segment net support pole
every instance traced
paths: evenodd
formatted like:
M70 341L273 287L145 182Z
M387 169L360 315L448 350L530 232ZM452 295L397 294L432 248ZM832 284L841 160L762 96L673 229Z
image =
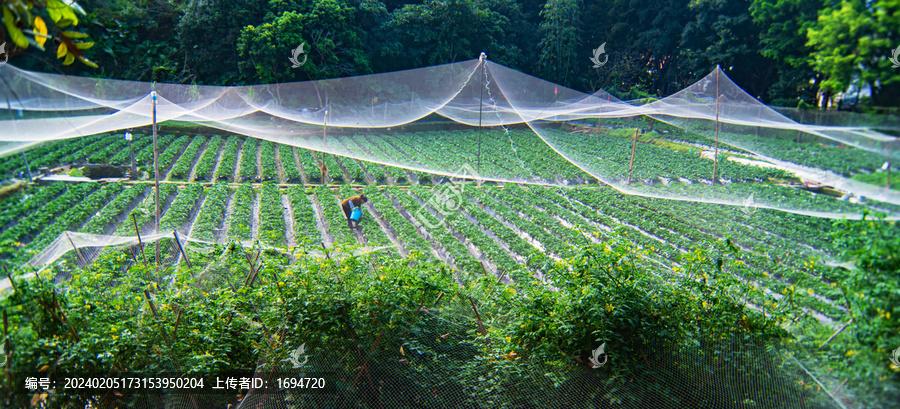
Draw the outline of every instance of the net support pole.
M159 234L160 210L159 172L158 163L158 155L157 126L156 105L157 107L157 95L155 91L151 91L152 109L152 134L153 138L155 186L155 233ZM156 264L158 269L160 262L160 257L159 242L158 239L155 243Z
M192 265L188 257L185 252L184 248L180 241L178 237L178 232L174 230L173 234L176 243L180 251L182 256L185 260L188 266L188 268L192 268ZM192 277L193 277L193 273L191 272Z
M480 63L482 67L482 80L485 81L480 88L479 108L478 141L478 155L477 170L480 174L481 170L481 160L482 136L482 125L483 103L483 93L486 86L486 67L485 65L486 55L483 51L479 56Z
M30 172L30 167L23 149L20 153L21 153L22 158L25 165L26 171L28 178L29 183L33 182L33 177L31 171Z
M80 250L75 245L73 241L69 235L67 231L65 234L68 241L75 251L78 258L81 262L85 269L89 271L89 267L86 260Z
M327 123L328 109L326 108L324 112L323 121L323 141L321 169L322 177L322 186L327 185L327 168L325 160L327 141Z
M719 122L719 76L720 68L717 64L716 73L716 112L715 135L715 139L714 164L712 176L712 184L716 184L716 177L718 158L719 132L720 123Z
M145 255L143 250L144 248L138 227L135 214L132 214L132 218L135 230L136 235L138 239L140 251L141 253L144 265L146 266L147 262L146 261L146 255Z
M630 185L632 176L633 166L634 159L636 150L636 140L638 132L637 128L633 135L633 140L631 158L629 164L629 168L628 179L627 184Z

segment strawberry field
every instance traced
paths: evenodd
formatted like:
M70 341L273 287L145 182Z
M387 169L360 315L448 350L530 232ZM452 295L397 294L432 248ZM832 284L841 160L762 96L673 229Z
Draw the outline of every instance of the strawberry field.
M486 374L482 383L513 402L512 386L520 382L580 389L565 382L570 372L549 371L536 379L523 367L586 368L586 353L602 340L615 363L604 376L624 386L636 379L663 406L717 402L700 384L680 378L677 361L647 355L652 349L728 356L730 369L716 369L720 358L696 358L713 373L749 370L737 345L775 346L816 370L792 368L790 397L832 406L834 392L853 379L852 395L841 398L864 407L859 398L870 393L888 400L897 395L897 369L886 364L890 349L900 345L897 226L873 213L861 221L833 220L775 210L657 199L622 194L568 162L547 160L556 154L543 142L513 128L518 142L514 157L491 154L476 156L469 147L482 142L475 131L455 131L337 137L331 143L385 158L414 158L413 167L443 169L470 162L492 174L535 183L506 183L456 179L234 135L159 134L160 226L156 227L151 137L138 134L130 146L118 135L98 135L46 144L25 152L31 168L100 163L128 166L133 149L137 172L121 180L29 184L0 201L0 263L7 275L3 334L16 346L10 364L15 371L87 369L100 373L137 368L140 362L168 357L147 368L185 373L241 368L282 353L295 339L324 350L330 342L350 350L367 350L382 379L400 379L393 388L409 388L420 394L440 383L462 407L496 407L482 400L489 392L468 390L459 374L468 370ZM687 140L672 134L646 133L631 176L641 188L689 191L712 171L712 161L697 161ZM157 231L177 231L191 243L158 242L171 257L160 259L136 245L71 252L50 266L26 264L66 231L121 236L149 235ZM787 171L723 161L718 169L730 188L761 196L777 190L783 200L852 209L853 204L772 183L793 178ZM617 178L628 178L632 129L599 132L591 146L571 146L594 156L584 160L612 163ZM366 407L380 407L369 400L373 388L358 380L356 359L333 352L338 374L346 372L341 395ZM339 202L363 193L368 196L359 230L349 229ZM10 181L25 170L20 158L10 155L0 167L3 178ZM487 152L509 151L505 138L489 138L480 147ZM728 402L765 401L771 397L734 395ZM667 395L664 386L675 379L688 385ZM823 159L823 166L850 173L854 170ZM433 367L435 357L448 359L448 368ZM768 350L769 365L785 358ZM539 404L546 395L521 398ZM398 407L414 407L409 396ZM138 352L132 345L154 345ZM622 386L631 395L641 388ZM798 154L785 145L784 156Z

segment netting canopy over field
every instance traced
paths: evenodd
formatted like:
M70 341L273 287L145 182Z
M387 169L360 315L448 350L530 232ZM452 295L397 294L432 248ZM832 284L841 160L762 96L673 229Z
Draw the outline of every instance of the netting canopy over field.
M7 150L23 144L71 138L150 125L155 107L157 122L178 120L303 148L433 174L491 181L555 185L595 179L625 193L653 197L776 209L826 217L855 216L874 210L900 216L900 190L865 177L889 168L889 162L900 154L895 124L873 129L866 125L829 126L799 123L753 99L718 69L691 86L669 97L645 103L622 102L602 91L589 95L517 72L484 59L376 75L307 82L234 87L150 83L73 77L24 71L8 65L0 68L7 108L21 117L0 121ZM793 188L799 181L830 187L868 200L865 205ZM625 131L636 117L652 118L647 128Z

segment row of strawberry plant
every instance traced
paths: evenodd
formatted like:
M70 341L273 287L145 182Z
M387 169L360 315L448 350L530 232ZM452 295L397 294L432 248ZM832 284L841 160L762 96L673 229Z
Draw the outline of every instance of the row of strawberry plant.
M174 164L169 176L170 179L181 180L185 180L189 177L196 158L206 140L206 138L202 136L195 136L179 158Z
M527 179L552 180L557 176L549 170L549 164L555 164L562 161L547 160L550 156L541 157L542 160L525 162L525 159L532 159L525 147L519 147L505 131L487 131L485 135L481 135L481 141L478 140L480 133L468 131L445 131L443 132L429 132L416 136L429 141L426 145L442 147L442 150L453 150L460 153L463 163L468 163L477 168L481 167L479 171L491 175L499 175L509 179L520 177ZM479 157L477 149L471 147L481 145L481 153ZM505 143L499 144L501 137ZM484 140L490 142L485 145Z
M154 155L152 140L151 137L151 143L136 153L136 163L140 166L148 166L152 167L153 163ZM157 147L159 150L163 150L171 144L177 136L173 134L157 135Z
M563 240L570 246L578 245L579 246L589 245L591 242L580 233L566 227L562 223L545 212L536 211L531 205L518 196L516 190L520 189L516 184L506 184L502 189L495 186L484 186L484 191L493 196L505 206L520 211L533 222L555 236Z
M365 183L365 176L363 170L358 161L352 158L343 157L339 158L339 159L347 173L347 174L350 179L348 182Z
M358 166L362 168L363 172L368 173L376 183L384 183L386 180L384 172L380 165L370 162L356 161ZM349 152L360 152L368 155L372 155L371 151L366 147L361 145L357 140L361 140L361 137L351 137L349 138L341 138L341 141Z
M305 188L302 186L291 186L288 190L288 195L291 202L294 222L293 229L295 240L298 244L306 244L317 245L321 243L322 237L321 233L316 227L316 217L312 202L310 201Z
M174 140L169 146L165 146L165 150L159 154L158 163L158 167L161 178L165 176L166 172L178 158L185 147L190 141L191 137L184 135Z
M147 146L152 143L152 137L147 135L139 134L133 135L133 140L130 145L125 146L110 159L109 163L116 165L130 165L132 151L136 154Z
M370 135L363 135L359 143L361 146L365 141L365 145L373 155L379 158L383 158L383 161L389 163L403 163L411 159L400 156L395 148L382 138ZM396 184L406 180L407 176L405 170L392 166L384 166L384 172L391 177Z
M333 191L325 186L319 186L315 188L315 195L323 214L327 226L326 227L337 245L349 245L358 244L356 238L349 229L345 215Z
M278 176L275 149L275 145L272 141L264 140L260 144L260 162L261 166L260 173L260 181L270 181L277 180Z
M251 240L252 236L252 220L253 206L255 199L255 193L251 185L244 183L236 191L232 200L233 204L232 208L232 212L229 217L230 225L228 235L230 239L236 239L239 241ZM253 140L248 137L247 142Z
M444 215L443 221L447 227L458 235L464 240L471 242L482 254L485 258L489 260L501 270L508 273L513 277L518 276L517 272L520 270L521 266L504 250L492 239L485 234L475 225L468 220L459 212L455 211L451 211ZM427 205L441 199L431 191L415 184L410 190L411 194L415 195Z
M301 167L307 178L310 183L314 183L321 182L322 174L321 176L321 171L316 159L311 151L307 149L297 148L297 156Z
M481 135L476 131L461 131L453 139L458 145L471 147L481 143L485 152L491 152L502 153L494 157L525 162L519 166L531 168L538 174L549 180L556 178L568 180L589 180L593 178L554 152L537 134L527 129L511 129ZM510 153L516 154L510 159ZM548 160L548 158L555 158L555 160ZM486 154L482 154L483 159Z
M381 229L378 223L375 221L373 216L366 215L364 211L364 218L360 220L361 224L364 223L363 232L364 236L367 241L369 246L391 246L393 244L385 231ZM349 184L342 184L339 189L339 197L343 198L347 198L358 195Z
M178 230L184 233L181 229L184 225L189 222L190 216L198 200L203 192L203 186L199 183L191 183L181 188L160 221L160 231L171 230Z
M91 163L111 163L111 159L117 154L122 151L127 151L127 142L122 135L117 135L118 137L110 144L93 153L88 160Z
M274 246L280 246L285 244L285 228L284 209L282 203L282 197L280 191L274 183L269 182L263 184L260 194L259 219L260 225L258 231L259 240L264 243Z
M496 235L504 243L509 247L512 252L521 256L526 259L526 263L532 265L529 260L535 255L540 254L537 248L530 244L514 231L489 214L480 206L474 203L470 200L464 198L462 201L462 208L468 215L476 220L480 226ZM469 196L473 190L478 188L471 184L467 184L462 187L464 196Z
M689 224L657 212L649 211L639 212L639 216L633 211L624 210L619 206L626 207L629 198L620 198L615 194L599 189L576 188L567 190L566 194L586 203L594 203L603 204L602 209L603 213L638 227L685 249L690 249L700 243L716 243L720 238L701 231ZM820 285L810 275L799 273L788 265L779 265L776 274L770 265L768 256L764 254L747 253L747 264L764 273L756 277L748 277L759 280L768 288L779 291L789 285L802 283L806 286L812 285L818 289L813 292L825 295L832 293L826 284ZM803 297L803 306L832 314L837 310L832 302L815 298L812 292ZM784 282L778 279L784 275L792 277L793 281ZM677 259L672 252L667 252L670 259ZM765 271L772 271L771 275Z
M322 153L322 157L324 158L324 162L327 168L328 176L332 182L336 183L340 183L344 182L344 175L335 156L336 155Z
M56 218L53 224L44 229L27 247L36 251L40 251L47 245L54 240L64 231L71 230L73 231L78 229L93 216L97 213L97 209L101 209L113 198L124 189L123 183L112 183L104 186L89 195L81 201L66 210L63 214Z
M33 212L50 201L55 197L65 192L68 185L62 182L57 182L44 187L33 186L26 189L22 194L4 201L4 204L9 203L14 205L0 213L0 232L2 232L15 221L20 220L23 216ZM14 202L13 199L19 199Z
M145 191L147 185L137 184L129 187L102 208L80 231L93 234L105 234L107 227L116 221L133 201ZM123 223L131 223L131 220L123 220Z
M91 140L84 140L87 144L84 148L71 153L60 159L61 163L78 163L83 162L95 152L116 142L122 136L118 135L101 134L96 137L98 138Z
M239 176L240 176L240 181L246 181L255 179L257 175L257 149L259 144L259 140L251 137L247 137L244 142L241 153Z
M282 167L284 183L299 183L303 181L299 170L294 160L293 147L289 145L280 144L278 145L279 151L279 156Z
M69 139L50 143L31 149L25 150L25 155L29 165L32 169L36 169L40 167L54 167L66 163L63 159L68 157L73 154L84 151L86 147L102 139L105 135L92 135L84 137ZM0 177L6 177L25 170L25 165L21 158L21 154L6 157L4 161L0 162Z
M212 187L208 187L204 191L206 198L201 209L193 228L193 233L198 239L212 242L216 241L216 233L224 218L227 204L228 196L230 191L226 183L215 183Z
M81 201L98 186L92 183L70 185L66 186L66 191L61 195L21 218L18 223L8 229L0 235L0 242L9 241L27 243L31 237L38 234L63 213Z
M364 192L375 209L389 228L393 230L401 244L411 254L416 254L412 257L428 260L435 260L429 244L416 229L415 226L399 213L393 205L390 199L386 196L374 185L368 185L364 188Z
M133 217L137 221L138 229L143 233L155 226L155 211L156 197L155 188L151 187L151 191L147 195L128 215L126 221L130 221ZM166 203L172 195L177 194L177 185L166 183L162 183L159 187L160 206L162 212L162 205ZM118 227L115 234L121 236L131 236L135 234L133 223L123 222Z
M481 273L481 263L469 252L468 248L449 232L436 217L432 215L408 193L402 191L398 188L391 186L386 190L392 198L396 199L404 209L406 209L412 217L417 219L416 222L431 235L433 239L445 249L452 259L454 264L460 271L468 273Z
M238 155L238 147L245 138L232 136L227 138L226 142L221 155L215 175L215 180L233 180L235 171L236 159Z
M223 142L223 138L218 135L214 135L210 140L203 154L197 164L195 172L195 180L209 180L212 178L218 156L219 151Z
M528 218L523 217L516 211L507 206L497 199L485 192L485 186L480 189L468 189L467 194L489 212L492 211L501 219L514 226L519 230L527 234L535 240L549 252L558 256L565 256L569 254L571 249L571 245L564 242ZM527 212L529 209L522 209Z

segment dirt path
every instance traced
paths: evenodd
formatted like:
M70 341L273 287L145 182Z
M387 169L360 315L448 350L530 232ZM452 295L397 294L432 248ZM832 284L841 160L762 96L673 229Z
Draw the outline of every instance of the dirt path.
M121 224L127 221L131 222L128 216L130 215L134 208L138 206L142 200L144 200L150 190L146 186L142 193L138 195L134 200L125 207L109 225L105 226L104 231L105 235L110 235L114 234Z
M369 212L381 228L387 235L390 240L394 243L398 250L398 252L402 257L406 257L408 255L408 251L399 239L395 231L375 208L370 201L365 204Z
M213 168L209 177L209 181L216 182L216 175L220 166L222 157L225 147L227 143L227 139L223 138L222 142L219 147L218 151L214 160L215 164Z
M228 231L230 227L230 219L234 209L234 199L236 192L232 192L226 199L227 203L224 215L221 224L221 229L217 232L215 242L218 243L223 243L227 240L228 236Z
M254 192L254 200L252 208L251 225L251 241L256 241L259 237L260 211L261 201L262 192Z
M292 205L289 198L287 194L282 194L281 197L282 204L284 211L284 216L286 228L285 234L287 247L293 247L297 246L296 239L294 236L294 226L295 222L293 216L293 210Z
M160 180L169 180L170 174L174 166L184 153L188 146L189 146L193 139L187 141L176 156L173 159L167 168L160 170L161 177Z
M323 245L327 248L332 248L333 246L334 240L327 228L327 224L324 218L323 211L318 201L318 199L315 195L311 195L309 198L313 206L314 211L316 219L316 225L317 229L321 232Z
M240 175L241 161L243 153L243 145L247 143L248 139L246 136L238 145L236 150L237 154L235 161L235 165L233 174L231 180L232 182L236 182L240 181Z
M426 229L419 223L415 219L399 202L399 201L388 193L384 191L384 195L390 199L395 209L402 216L414 226L414 227L423 238L430 243L432 252L436 259L440 260L448 264L454 269L459 270L452 258L448 253Z
M206 137L204 142L198 151L191 166L191 170L187 179L187 181L194 181L196 174L196 169L198 164L204 155L209 145L211 138Z
M275 143L274 155L275 153L275 159L277 178L278 183L282 184L285 183L284 174L283 168L280 155L280 145Z
M300 173L302 183L307 184L309 183L309 179L300 163L298 154L297 147L292 147L293 158L295 165Z

